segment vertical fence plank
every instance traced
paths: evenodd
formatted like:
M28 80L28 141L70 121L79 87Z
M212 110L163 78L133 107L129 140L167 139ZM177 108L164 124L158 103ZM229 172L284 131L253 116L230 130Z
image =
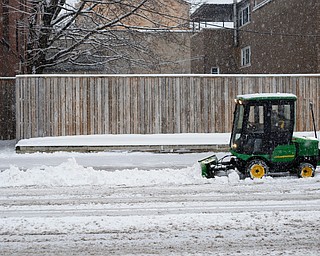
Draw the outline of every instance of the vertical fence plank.
M15 109L19 109L20 110L19 112L15 111L16 121L16 135L17 137L21 137L22 132L21 131L22 116L23 110L22 101L20 100L21 96L21 80L16 82L15 91ZM4 134L2 130L1 133L1 139L5 138L3 136ZM2 116L2 113L1 114Z

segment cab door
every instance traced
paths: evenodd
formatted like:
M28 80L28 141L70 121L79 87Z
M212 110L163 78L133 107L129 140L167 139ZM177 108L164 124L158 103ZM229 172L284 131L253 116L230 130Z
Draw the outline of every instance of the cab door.
M270 146L272 149L272 154L271 158L272 162L278 163L285 162L289 162L293 161L296 155L296 146L292 143L292 138L294 126L294 101L286 101L280 100L271 102L269 107L270 117L270 136L271 142Z
M244 153L246 154L259 155L263 154L263 155L271 153L269 149L269 137L270 133L268 133L268 126L266 125L267 117L266 115L267 111L267 104L263 102L256 102L249 104L246 105L245 112L243 127L243 133L242 148Z

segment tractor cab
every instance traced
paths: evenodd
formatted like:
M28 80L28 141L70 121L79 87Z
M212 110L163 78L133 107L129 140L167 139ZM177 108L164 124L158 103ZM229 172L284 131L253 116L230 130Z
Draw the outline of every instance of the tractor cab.
M267 93L256 94L240 95L235 99L236 105L234 113L234 119L230 142L230 150L231 156L226 156L220 159L215 155L199 160L201 167L202 175L208 178L214 177L222 171L226 171L234 169L238 170L244 177L261 178L271 173L280 172L288 172L295 173L300 177L313 177L316 167L320 160L319 141L315 138L297 137L293 137L295 121L295 105L297 100L296 96L292 94L280 93L273 94ZM229 161L225 161L226 157L230 157Z
M230 143L231 151L236 155L264 155L264 157L269 158L267 155L272 156L275 149L279 146L292 144L292 139L294 127L295 113L295 108L296 96L291 94L254 94L252 95L241 95L236 98L236 106L234 114L234 120Z
M265 176L270 170L275 171L284 171L293 168L297 154L297 147L293 140L293 134L295 122L295 104L297 99L294 94L258 94L240 95L235 100L236 104L233 127L230 142L230 151L236 158L235 166L244 174L255 178L259 178Z

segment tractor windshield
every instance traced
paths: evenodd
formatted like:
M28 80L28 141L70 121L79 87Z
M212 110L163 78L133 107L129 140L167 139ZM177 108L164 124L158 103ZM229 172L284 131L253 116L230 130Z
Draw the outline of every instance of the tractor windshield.
M242 131L244 116L244 107L243 105L238 103L236 106L236 108L234 114L234 120L232 132L230 144L230 147L237 147L237 141L240 139Z
M230 147L235 150L247 151L252 151L254 146L257 148L258 146L261 147L262 142L262 138L265 133L265 107L266 107L264 103L255 102L252 104L247 102L245 105L238 103L234 114L234 122L231 140L230 143Z

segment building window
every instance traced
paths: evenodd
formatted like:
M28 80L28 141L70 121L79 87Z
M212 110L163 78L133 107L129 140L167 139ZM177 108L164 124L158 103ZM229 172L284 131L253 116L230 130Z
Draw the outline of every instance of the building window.
M250 66L251 64L251 49L249 45L248 47L242 48L241 51L241 66Z
M243 26L244 25L249 22L250 22L250 7L248 4L247 6L241 9L240 8L239 15L239 27Z
M220 72L219 71L219 67L212 67L211 70L211 74L219 74Z

